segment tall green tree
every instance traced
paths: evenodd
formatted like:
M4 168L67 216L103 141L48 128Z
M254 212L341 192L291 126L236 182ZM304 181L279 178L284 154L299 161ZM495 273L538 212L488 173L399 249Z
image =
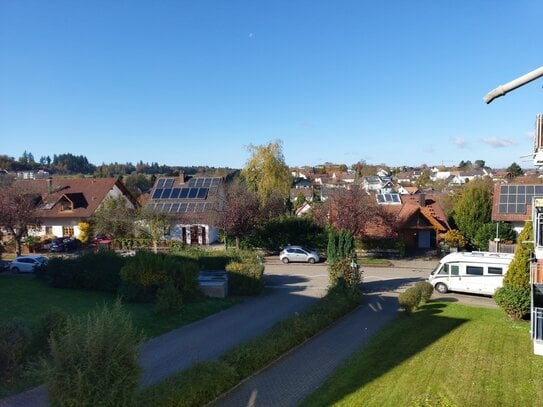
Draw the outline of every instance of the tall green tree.
M452 217L460 232L472 242L476 240L477 231L485 224L491 222L492 194L492 181L489 179L475 180L465 185L455 201L453 205L453 213Z
M517 320L529 313L531 303L530 274L530 260L533 249L533 243L529 243L533 238L533 229L532 222L528 221L518 237L514 257L503 280L503 287L497 290L494 296L495 302L508 314L511 319Z
M513 162L507 169L511 174L514 177L523 175L524 173L521 167L515 162Z
M123 197L118 197L116 198L110 197L103 202L93 216L94 231L107 233L115 237L121 237L132 236L134 232L135 219L136 211L128 205L127 200Z
M137 210L135 216L138 227L138 231L144 233L152 239L153 243L153 249L154 253L158 253L158 242L164 235L166 230L170 225L170 219L169 214L159 211L154 210L148 207L142 207Z
M527 221L523 229L517 239L517 244L513 261L510 264L506 275L504 278L504 285L510 285L522 288L529 288L530 274L530 259L534 246L531 242L533 239L533 229L531 221Z
M257 193L261 206L265 208L274 195L279 194L285 198L289 196L290 189L292 181L288 167L285 162L282 150L282 144L280 139L265 146L258 146L250 145L248 149L251 155L241 173L246 182L248 187Z

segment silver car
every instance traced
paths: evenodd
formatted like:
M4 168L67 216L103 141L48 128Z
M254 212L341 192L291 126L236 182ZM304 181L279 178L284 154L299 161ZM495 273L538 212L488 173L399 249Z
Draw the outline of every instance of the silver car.
M312 264L320 261L320 257L316 251L299 246L286 246L280 253L279 257L282 262L286 264L290 262L307 262Z
M43 267L48 263L48 259L42 256L34 255L27 256L20 256L15 258L10 264L10 270L12 273L29 272L34 272L38 269Z

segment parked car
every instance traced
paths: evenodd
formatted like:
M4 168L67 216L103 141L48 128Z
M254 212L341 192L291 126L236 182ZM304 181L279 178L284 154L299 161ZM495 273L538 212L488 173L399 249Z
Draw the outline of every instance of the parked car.
M10 266L10 262L2 260L0 260L0 272L9 271Z
M320 261L320 257L316 251L300 246L286 246L280 253L279 257L282 262L286 264L290 262L307 262L312 264Z
M49 260L45 257L37 255L29 255L27 256L19 256L14 259L10 264L9 268L12 273L29 272L34 272L38 269L46 266Z
M60 237L62 238L57 238L52 241L48 249L52 252L66 252L70 251L75 250L80 247L81 243L78 239L71 237Z

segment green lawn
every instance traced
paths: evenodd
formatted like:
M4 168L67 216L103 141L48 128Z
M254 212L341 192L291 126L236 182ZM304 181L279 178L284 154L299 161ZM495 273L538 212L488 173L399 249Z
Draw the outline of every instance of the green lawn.
M359 258L358 257L357 262L360 266L389 266L392 264L389 260L385 259L375 258Z
M402 316L388 325L344 365L319 389L304 402L304 406L484 406L541 406L543 402L543 357L534 355L527 322L510 322L502 311L471 307L450 303L429 303L410 317Z
M35 326L40 316L55 307L63 310L69 315L79 316L84 315L102 305L115 303L116 295L101 292L61 289L52 288L45 283L35 279L31 276L19 276L1 275L0 280L0 323L12 318L19 318L25 321L31 329ZM125 308L131 314L135 327L142 330L147 338L153 337L220 311L227 308L240 301L241 299L233 297L224 299L209 299L196 303L185 305L179 313L169 316L160 316L154 313L152 304L126 304ZM9 394L18 392L38 384L33 377L18 376L11 384L0 380L0 398Z

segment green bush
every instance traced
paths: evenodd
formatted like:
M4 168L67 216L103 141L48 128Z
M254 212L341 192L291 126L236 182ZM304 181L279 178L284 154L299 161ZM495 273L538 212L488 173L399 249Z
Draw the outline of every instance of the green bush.
M109 292L116 292L120 284L120 271L126 259L109 250L108 252L88 253L76 258L69 258L69 259L58 257L51 259L43 272L37 274L38 278L47 280L53 287L60 288L95 290Z
M284 216L285 217L274 218L257 226L253 232L248 236L244 238L244 244L249 247L257 247L272 252L276 252L282 247L289 245L299 245L313 247L319 249L326 249L327 236L325 229L316 223L310 218L306 217Z
M157 289L157 295L155 307L155 312L159 314L172 314L178 311L182 308L183 302L182 296L178 289L170 283L161 288Z
M22 367L25 357L25 353L31 342L32 333L30 329L26 326L24 322L18 319L11 319L0 324L0 377L5 378L9 378L14 374Z
M158 289L169 284L173 285L181 294L184 300L189 301L200 297L197 285L198 267L196 260L181 256L158 254L145 251L140 251L134 256L128 259L121 270L122 285L119 292L125 300L133 302L154 302L156 298L156 294Z
M421 294L420 290L419 290L414 287L410 287L403 292L399 296L399 302L400 306L404 309L407 314L409 315L417 309L421 301Z
M530 288L513 286L507 284L495 291L494 298L495 302L505 311L512 320L517 320L522 318L529 313L531 304L530 292Z
M118 302L112 309L105 307L83 318L69 318L64 332L57 338L51 337L51 357L44 361L42 373L47 381L50 401L55 405L70 406L134 406L140 370L138 363L138 351L142 338L133 328L128 315Z
M58 337L65 329L67 322L67 314L62 310L58 308L54 308L39 317L35 331L33 335L33 347L36 351L41 352L47 351L49 348L49 340L52 335Z
M426 281L420 281L415 283L414 288L415 286L415 289L419 290L421 297L421 302L424 303L428 302L428 301L431 297L433 293L434 288L433 288L432 284Z
M261 293L264 287L264 264L245 263L236 261L233 261L227 265L226 270L228 273L228 292L232 295L257 295Z
M360 275L358 266L354 274L351 265L352 259L345 259L338 260L334 263L328 266L329 276L329 282L331 287L332 287L338 284L343 284L347 287L353 288L359 285L360 281Z

